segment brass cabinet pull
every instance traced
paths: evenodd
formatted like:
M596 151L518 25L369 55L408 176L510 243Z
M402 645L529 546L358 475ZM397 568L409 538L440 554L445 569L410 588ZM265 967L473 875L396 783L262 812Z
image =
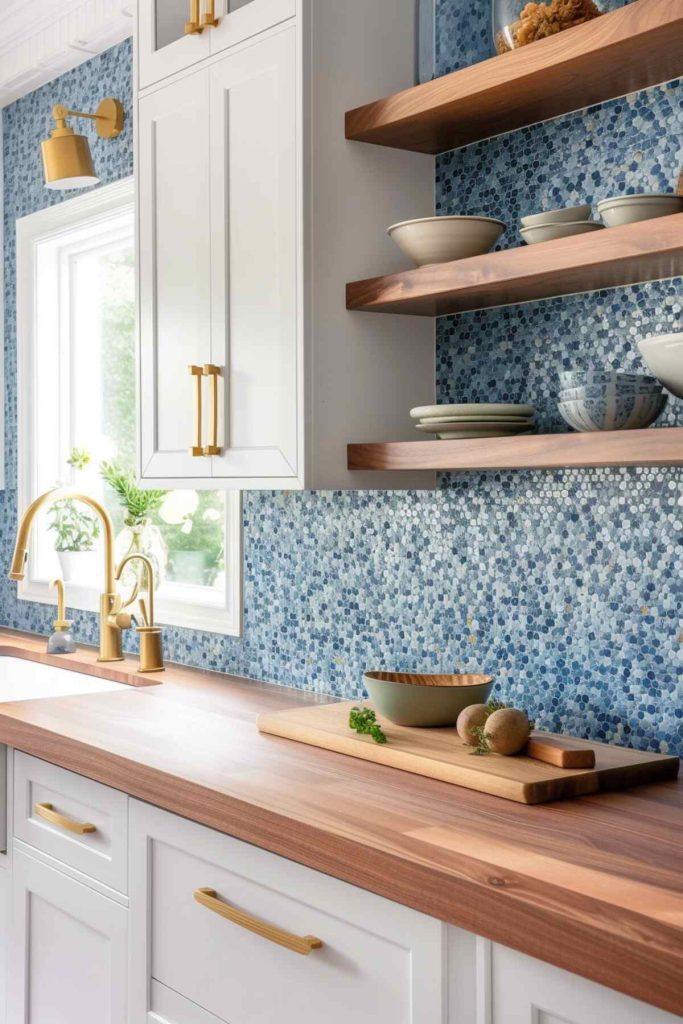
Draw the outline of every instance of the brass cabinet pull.
M203 30L203 26L200 22L200 0L190 0L190 10L189 19L185 24L184 31L186 35L201 34Z
M203 416L202 403L202 385L203 367L198 365L190 365L188 368L190 374L194 380L194 415L195 437L194 444L190 447L189 452L193 457L200 457L204 455L204 448L202 444L202 420Z
M206 11L203 16L202 21L202 25L205 27L215 28L219 23L219 19L216 18L215 13L215 0L206 0Z
M73 833L82 835L96 833L96 826L90 823L77 821L61 814L54 810L52 803L36 803L34 806L34 813L52 824Z
M298 936L278 928L233 907L217 897L216 891L211 888L200 888L194 891L194 898L198 903L228 920L266 939L301 955L308 955L315 949L321 948L323 944L319 939L312 936Z
M205 364L203 368L204 375L211 378L211 429L210 433L211 439L211 443L203 448L203 454L206 456L221 455L222 450L218 443L218 380L221 374L221 368L213 364Z

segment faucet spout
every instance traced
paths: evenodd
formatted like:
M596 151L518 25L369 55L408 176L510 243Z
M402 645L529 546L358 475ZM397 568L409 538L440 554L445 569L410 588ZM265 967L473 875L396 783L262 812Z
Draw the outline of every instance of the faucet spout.
M97 514L102 524L104 544L104 590L100 600L100 661L122 660L121 645L121 630L109 620L117 601L115 577L114 546L114 527L110 516L105 507L97 500L88 495L65 488L55 488L37 497L26 509L20 519L9 575L10 580L22 581L24 577L32 526L37 515L42 509L60 500L77 500L86 504Z

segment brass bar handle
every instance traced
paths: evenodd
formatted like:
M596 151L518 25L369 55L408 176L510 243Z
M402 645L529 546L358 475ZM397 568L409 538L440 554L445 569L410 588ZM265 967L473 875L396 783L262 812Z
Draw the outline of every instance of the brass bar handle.
M61 814L54 810L52 803L35 803L33 812L52 824L70 832L81 835L94 833L97 830L95 825L90 823L77 821Z
M215 0L206 0L206 11L202 18L202 23L203 27L209 27L214 28L218 26L220 19L216 18L215 13Z
M210 431L211 443L203 448L203 455L208 456L218 455L222 454L222 449L218 444L218 381L222 371L219 366L212 364L205 364L203 368L204 376L211 377L211 427Z
M202 366L198 365L189 365L188 370L194 381L194 426L195 438L194 443L189 449L190 455L194 457L200 457L205 454L202 442L202 423L203 419L202 396L202 378L204 371Z
M281 929L233 907L219 898L215 890L211 888L200 888L195 890L193 894L195 901L213 912L247 930L300 955L308 955L315 949L322 948L323 942L317 938L309 935L301 937Z
M189 19L185 24L184 29L185 35L190 35L201 34L203 30L203 26L200 22L200 0L190 0L190 10Z

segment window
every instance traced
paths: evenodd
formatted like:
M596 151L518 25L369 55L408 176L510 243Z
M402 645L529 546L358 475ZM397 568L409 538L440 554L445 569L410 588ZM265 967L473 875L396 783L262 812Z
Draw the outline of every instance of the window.
M161 569L155 616L162 623L238 635L241 623L240 495L234 492L181 490L161 492L135 488L126 507L120 493L135 483L136 435L136 357L133 184L128 179L52 207L17 221L17 326L19 369L19 505L22 510L36 496L58 484L72 486L102 500L114 520L118 559L132 547L150 552ZM49 507L38 520L26 579L18 591L21 599L54 603L49 581L59 575L66 580L68 606L96 611L101 590L102 554L96 521L85 505L71 502Z

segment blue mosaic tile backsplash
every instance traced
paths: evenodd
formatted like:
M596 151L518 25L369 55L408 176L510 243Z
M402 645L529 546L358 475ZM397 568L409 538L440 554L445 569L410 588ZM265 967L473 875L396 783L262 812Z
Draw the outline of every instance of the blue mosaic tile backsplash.
M485 671L497 676L500 695L526 707L542 726L626 742L645 749L683 751L683 472L679 469L619 469L443 476L437 492L247 493L244 497L244 637L240 639L168 628L165 645L170 660L350 697L360 695L364 668ZM449 154L437 162L436 203L438 211L495 213L513 226L518 214L617 192L669 188L682 165L683 90L678 82ZM634 341L643 334L674 329L682 320L681 280L444 318L438 326L437 389L440 400L533 400L544 428L563 430L554 403L557 367L600 365L644 370ZM105 92L123 96L130 112L131 79L130 44L123 44L9 107L4 113L5 185L7 424L7 490L0 498L0 551L8 562L16 523L16 373L14 249L14 219L62 198L42 188L37 145L49 128L49 108L58 97L87 108ZM489 4L483 0L439 0L439 72L489 56ZM0 575L0 619L9 626L47 633L52 615L48 608L16 602L15 586ZM95 151L105 183L132 172L130 123L121 138ZM95 643L98 625L93 615L74 613L78 637ZM683 403L672 400L662 423L683 424ZM518 244L514 225L501 240L505 246Z

